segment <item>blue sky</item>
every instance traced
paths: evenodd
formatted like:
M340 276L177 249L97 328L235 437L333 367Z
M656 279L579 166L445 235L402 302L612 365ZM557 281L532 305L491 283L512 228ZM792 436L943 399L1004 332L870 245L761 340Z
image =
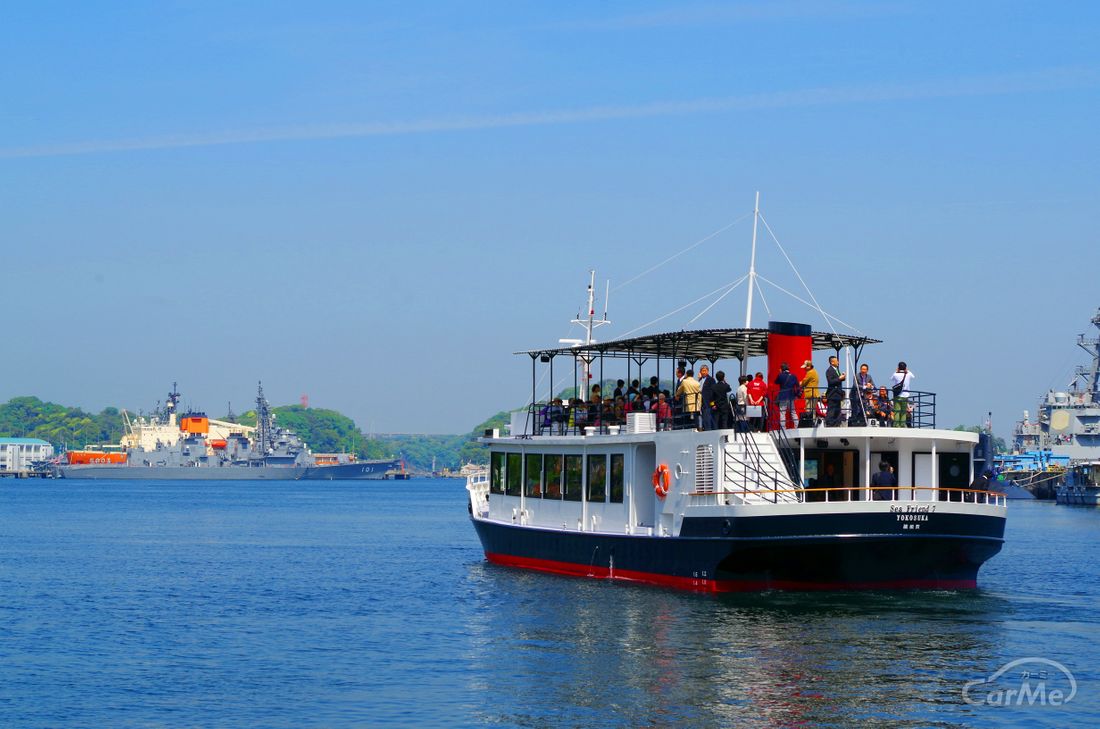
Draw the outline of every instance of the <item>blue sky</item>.
M528 361L510 353L579 334L567 324L581 305L589 267L614 288L604 338L621 335L740 277L747 270L752 221L746 219L636 281L620 285L748 213L759 189L765 217L825 310L885 343L865 352L880 378L902 357L939 398L940 424L976 423L991 409L1000 434L1049 387L1062 388L1083 356L1073 343L1100 305L1097 271L1100 6L1090 3L837 2L755 3L31 3L5 6L0 31L0 244L5 274L0 298L10 315L0 376L0 400L24 393L96 410L110 404L146 411L178 380L186 404L221 414L229 401L243 411L261 378L272 401L338 408L378 432L463 432L493 412L522 404L530 389ZM693 322L709 299L663 320L650 330L743 325L745 297L742 287ZM763 234L758 267L770 280L795 292L801 285ZM825 324L803 304L764 287L771 318ZM753 323L763 327L768 315L758 300Z

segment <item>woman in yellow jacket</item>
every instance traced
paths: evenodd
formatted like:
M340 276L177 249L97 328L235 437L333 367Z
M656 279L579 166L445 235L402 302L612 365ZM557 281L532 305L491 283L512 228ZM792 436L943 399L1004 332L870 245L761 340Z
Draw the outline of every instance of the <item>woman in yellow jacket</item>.
M811 360L806 360L803 365L805 374L800 383L802 390L802 397L805 398L806 408L806 412L813 414L819 397L819 376Z
M701 426L699 421L701 397L701 386L693 376L693 370L689 369L674 393L677 398L682 398L685 419L697 429Z

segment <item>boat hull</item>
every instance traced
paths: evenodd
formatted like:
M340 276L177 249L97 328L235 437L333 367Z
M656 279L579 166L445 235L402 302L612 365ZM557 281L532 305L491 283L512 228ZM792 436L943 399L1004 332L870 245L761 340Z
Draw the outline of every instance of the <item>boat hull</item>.
M297 480L302 478L307 468L299 466L227 467L141 466L93 466L60 466L59 471L60 477L68 479L155 480Z
M696 591L723 592L771 590L892 589L974 589L980 566L1002 549L1004 517L945 513L916 532L898 534L897 521L884 514L838 514L834 515L756 517L725 519L685 519L683 535L676 537L622 535L543 529L472 519L488 560L497 564L579 576L630 580Z
M1056 501L1059 504L1069 505L1100 506L1100 488L1064 487L1057 492Z
M387 477L387 473L399 467L399 461L393 460L382 460L380 461L362 461L351 463L312 466L306 469L303 479L312 480L368 480L383 479Z

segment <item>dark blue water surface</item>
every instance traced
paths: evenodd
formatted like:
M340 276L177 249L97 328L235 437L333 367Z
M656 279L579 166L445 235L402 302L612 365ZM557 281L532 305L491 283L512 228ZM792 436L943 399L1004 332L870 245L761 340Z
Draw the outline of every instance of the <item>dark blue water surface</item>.
M396 482L174 483L0 480L0 727L156 727L229 726L293 727L470 725L537 726L1100 726L1100 510L1013 502L1005 549L982 570L974 592L697 595L621 583L549 576L486 565L467 517L463 482L450 480ZM1031 681L1023 705L998 706L993 692L967 694L988 703L974 706L963 700L966 683L987 678L1011 660L1039 657L1066 666L1078 685L1070 702L1051 700L1054 688L1068 689L1069 681L1052 663L1022 662L996 680L1010 688Z

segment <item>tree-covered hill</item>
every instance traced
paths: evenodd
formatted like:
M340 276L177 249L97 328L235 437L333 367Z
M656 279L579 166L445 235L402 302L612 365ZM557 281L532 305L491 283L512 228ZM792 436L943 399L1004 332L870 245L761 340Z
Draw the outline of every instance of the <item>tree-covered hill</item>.
M315 453L326 453L341 452L354 453L363 458L387 458L395 455L379 441L367 439L352 419L334 410L319 408L305 408L299 405L273 407L277 425L295 431ZM236 419L243 424L255 426L256 420L255 411L249 410Z
M58 449L65 447L77 448L89 444L118 443L124 431L123 419L118 408L108 407L96 415L79 409L42 401L36 397L25 396L13 398L0 406L0 436L37 438L48 441Z

